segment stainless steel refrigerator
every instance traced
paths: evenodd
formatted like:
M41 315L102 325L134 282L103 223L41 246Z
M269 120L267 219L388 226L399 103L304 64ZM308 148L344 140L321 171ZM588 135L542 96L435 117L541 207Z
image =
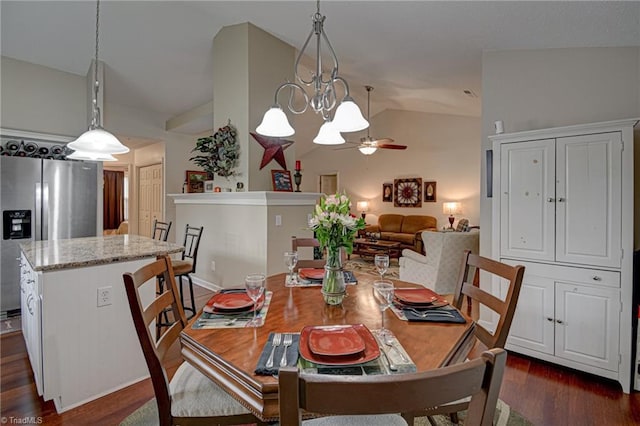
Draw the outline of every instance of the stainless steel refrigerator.
M0 275L1 280L0 291L1 317L17 315L20 309L20 276L19 263L20 251L19 244L36 240L52 240L93 236L97 235L98 209L98 180L101 167L98 163L70 161L8 156L0 156L0 210L2 214L2 229Z

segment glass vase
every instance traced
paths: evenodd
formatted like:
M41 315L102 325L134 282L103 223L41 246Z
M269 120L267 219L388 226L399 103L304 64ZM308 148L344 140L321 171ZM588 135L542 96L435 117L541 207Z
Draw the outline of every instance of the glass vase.
M327 260L324 273L322 287L322 293L326 304L331 305L340 305L342 302L346 294L346 286L343 273L341 252L342 248L338 247L339 248L327 248Z

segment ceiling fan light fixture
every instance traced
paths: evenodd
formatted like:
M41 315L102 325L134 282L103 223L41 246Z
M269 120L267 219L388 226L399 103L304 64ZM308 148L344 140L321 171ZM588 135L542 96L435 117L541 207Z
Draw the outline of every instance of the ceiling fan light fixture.
M377 147L373 146L363 145L361 146L359 146L358 149L362 154L367 155L371 155L377 151Z
M336 145L343 144L346 142L342 135L337 130L331 121L326 121L320 128L317 136L313 140L314 143L321 145Z
M295 134L295 129L290 124L285 113L279 105L275 104L268 110L264 114L261 124L256 128L256 132L262 135L272 137L288 137Z
M100 0L97 0L96 5L95 47L94 78L94 96L92 102L92 120L88 130L81 135L74 141L66 145L70 148L76 151L82 151L88 154L95 153L96 157L105 157L101 154L117 154L129 152L129 148L123 145L114 135L102 128L100 110L97 103L99 88L98 73L99 59L98 61L99 39ZM103 160L106 161L114 161L112 160Z

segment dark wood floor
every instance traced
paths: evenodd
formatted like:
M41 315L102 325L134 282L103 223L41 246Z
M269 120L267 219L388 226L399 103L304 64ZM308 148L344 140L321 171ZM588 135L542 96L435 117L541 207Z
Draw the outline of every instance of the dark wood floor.
M536 425L640 425L640 393L623 394L619 385L614 382L510 353L500 396L511 407ZM35 417L30 423L40 422L45 425L113 425L118 423L137 408L153 397L153 392L149 379L59 415L51 401L45 402L37 395L22 334L16 332L2 335L0 339L0 401L2 424L25 423L24 418ZM196 298L199 306L203 306L211 293L197 287ZM173 370L181 358L177 345L170 355L170 364Z

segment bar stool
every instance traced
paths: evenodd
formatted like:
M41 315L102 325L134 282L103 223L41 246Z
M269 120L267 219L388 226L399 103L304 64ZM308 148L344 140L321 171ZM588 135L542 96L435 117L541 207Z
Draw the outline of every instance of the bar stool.
M193 317L196 312L195 301L193 289L193 282L190 274L195 272L198 252L201 236L203 231L203 227L194 227L187 224L186 226L183 245L185 249L182 253L182 259L172 262L173 270L176 279L179 280L180 300L184 310L191 313L188 318ZM185 306L184 300L183 283L183 277L188 280L190 300L190 306Z
M167 222L162 222L154 219L151 238L157 240L163 241L167 241L168 236L172 223L171 221Z

